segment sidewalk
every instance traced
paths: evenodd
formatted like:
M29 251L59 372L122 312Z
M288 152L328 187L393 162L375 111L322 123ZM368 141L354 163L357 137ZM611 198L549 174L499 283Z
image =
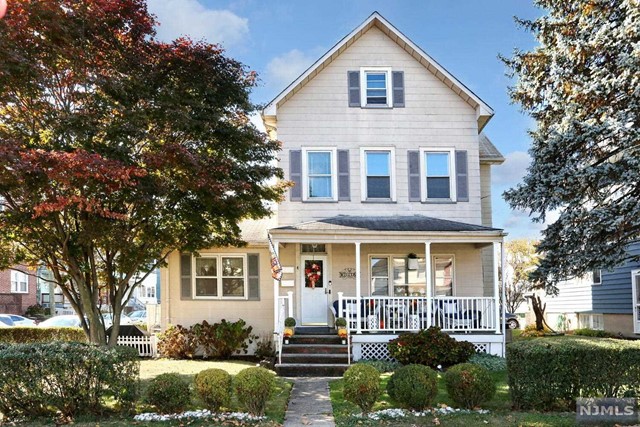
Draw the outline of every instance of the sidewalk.
M318 426L327 427L334 427L335 425L329 394L328 378L293 378L294 383L288 407L285 416L284 427Z

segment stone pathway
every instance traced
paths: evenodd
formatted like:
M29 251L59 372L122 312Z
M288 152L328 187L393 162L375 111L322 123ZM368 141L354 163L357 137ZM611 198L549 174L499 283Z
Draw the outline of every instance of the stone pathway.
M328 378L293 378L294 383L288 407L285 416L284 427L318 426L327 427L334 427L335 425L329 393Z

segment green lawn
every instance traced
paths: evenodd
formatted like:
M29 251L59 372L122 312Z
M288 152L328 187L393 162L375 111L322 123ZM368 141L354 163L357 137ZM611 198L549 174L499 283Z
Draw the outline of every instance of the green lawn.
M575 426L575 413L555 413L515 412L511 410L505 371L492 374L497 384L497 393L491 401L483 405L483 409L491 410L489 414L459 414L422 417L407 417L396 420L375 421L359 418L360 411L357 406L345 401L343 397L343 379L330 382L331 398L337 427L356 426L405 426L414 425L427 426L438 425L442 426L467 427L479 425L494 426L519 426L536 427ZM386 394L386 386L391 374L382 374L381 379L381 388L383 392L373 410L375 411L384 409L401 407ZM439 390L436 399L437 404L445 404L456 407L448 398L441 375L439 375Z
M162 373L173 372L178 373L186 380L192 383L195 374L205 369L214 368L222 369L234 375L242 370L256 365L255 363L238 361L204 361L159 359L157 360L142 360L140 366L141 389L143 393L151 379ZM230 422L222 424L205 421L189 420L162 422L133 422L133 416L112 415L106 414L98 417L83 416L76 419L73 425L80 427L99 427L129 426L133 425L140 426L164 426L168 427L179 426L237 426L239 422ZM269 402L265 412L269 420L255 425L262 427L278 426L282 424L292 385L280 377L276 377L276 390ZM52 426L56 424L51 420L40 420L38 421L30 421L28 425L39 426ZM153 408L141 403L136 408L136 413L149 412L154 412ZM229 411L245 411L234 397ZM189 409L201 409L205 406L194 396L192 405Z

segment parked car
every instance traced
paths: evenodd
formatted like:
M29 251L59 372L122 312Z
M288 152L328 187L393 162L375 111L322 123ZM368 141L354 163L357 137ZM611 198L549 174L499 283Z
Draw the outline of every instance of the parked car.
M519 320L518 319L516 315L511 313L505 313L505 322L507 326L508 329L516 329L520 328Z
M76 315L59 315L50 318L42 322L37 326L41 327L81 327L81 323L80 318Z
M12 327L14 326L14 322L13 321L9 315L1 314L0 315L0 327Z
M105 329L108 329L113 323L113 315L110 313L103 313L103 317L104 321ZM132 322L130 318L126 315L121 313L120 322L121 325L125 325L132 324Z
M146 324L147 322L147 311L145 310L138 310L130 313L128 316L134 324Z
M11 314L7 314L2 316L9 316L13 322L15 327L16 326L36 326L36 321L19 315Z

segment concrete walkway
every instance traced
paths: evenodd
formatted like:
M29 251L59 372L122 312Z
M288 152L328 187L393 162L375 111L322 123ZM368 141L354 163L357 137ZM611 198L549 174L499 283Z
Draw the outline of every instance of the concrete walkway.
M293 378L294 383L288 407L285 416L284 427L318 426L327 427L334 427L335 425L329 393L328 378Z

